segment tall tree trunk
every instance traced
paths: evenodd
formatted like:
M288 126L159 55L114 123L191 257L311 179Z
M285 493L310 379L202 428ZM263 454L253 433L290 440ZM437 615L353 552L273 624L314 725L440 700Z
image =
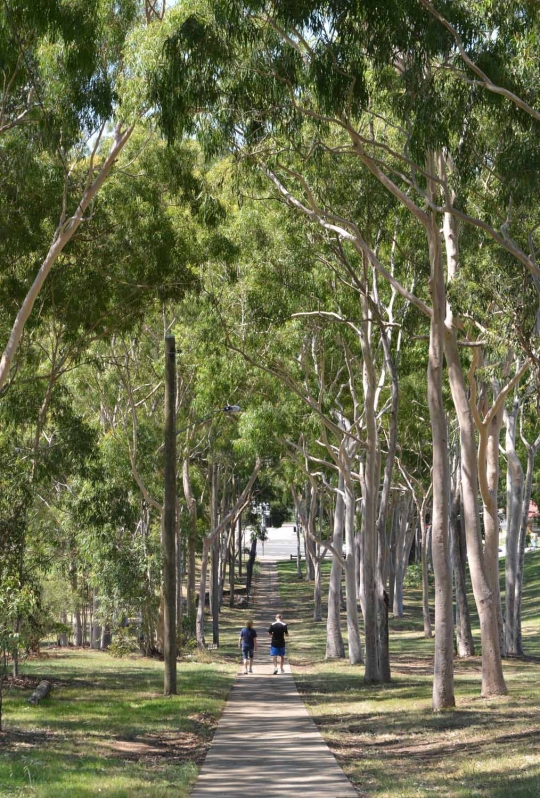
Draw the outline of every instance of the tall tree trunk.
M305 486L304 497L306 511L304 527L305 550L306 556L306 581L314 581L315 575L314 570L315 546L314 542L308 532L307 525L313 522L311 510L311 487L308 481Z
M234 528L232 528L230 534L230 538L231 540L229 548L229 605L232 609L234 606L235 580L235 560L233 551L234 547Z
M220 536L216 534L213 539L212 548L211 571L211 605L213 640L213 644L219 646L219 570ZM218 465L214 463L211 470L212 485L211 488L211 524L212 532L217 528L218 522L218 511L219 469Z
M429 607L429 583L428 560L428 540L426 518L426 510L425 503L422 503L419 515L420 527L420 551L422 575L422 608L423 616L424 638L430 638L433 636L430 612Z
M516 596L518 561L518 550L522 521L524 477L522 466L516 451L516 426L520 400L516 398L511 412L505 412L507 471L507 520L506 543L505 582L505 638L508 655L517 655L519 647L517 638L516 611Z
M237 526L238 542L237 554L238 560L238 574L240 580L242 576L243 554L243 538L242 517L241 513L238 518Z
M391 395L392 399L388 437L388 446L377 520L377 534L378 544L376 578L379 666L380 679L385 683L389 683L391 679L388 618L389 598L385 590L386 580L386 567L389 557L389 547L387 537L387 528L388 514L391 501L391 487L397 442L399 395L398 375L396 365L392 356L386 330L382 329L381 334L386 365L391 379Z
M322 621L322 597L321 574L321 561L319 557L314 557L314 608L313 619L316 623Z
M165 338L165 382L164 435L164 500L162 516L163 582L164 630L164 695L174 695L177 691L177 673L176 669L177 651L176 626L176 509L177 503L176 480L176 378L175 337L168 334Z
M502 407L493 417L486 431L487 435L485 443L485 463L479 464L480 468L485 467L486 474L487 490L482 491L483 503L484 531L485 544L484 548L487 574L493 593L493 599L496 605L499 641L501 655L505 656L507 646L505 641L502 614L499 575L499 527L498 504L499 464L499 442L503 416Z
M196 619L196 635L197 645L199 649L204 649L205 645L204 619L206 596L207 575L209 550L212 543L204 539L203 542L203 548L201 562L201 567L199 591L199 598Z
M183 590L183 586L185 567L185 560L184 539L180 529L179 520L179 511L178 496L176 496L176 509L175 516L176 538L176 616L177 626L176 630L178 650L181 648L183 635L184 607Z
M345 520L346 550L345 571L348 641L349 660L351 664L363 663L359 625L356 582L355 513L355 494L352 480L350 476L345 479Z
M187 560L187 627L192 634L195 630L196 610L196 553L197 531L197 503L192 491L189 466L189 456L184 457L182 471L184 496L186 501L189 517L189 524Z
M96 617L99 611L99 607L100 603L98 593L94 588L93 595L93 621L91 639L91 647L97 650L100 646L101 634L101 625L97 622Z
M68 647L68 636L67 632L63 631L59 636L59 646L64 647ZM67 612L63 611L61 614L61 621L66 628L67 624Z
M296 519L296 525L295 529L297 538L297 554L296 558L297 572L297 578L301 580L302 578L301 555L301 541L299 520L297 514Z
M257 538L253 537L251 544L250 551L246 571L247 594L249 598L251 595L252 584L253 568L255 563L257 547Z
M406 547L407 531L411 499L411 494L409 493L401 497L399 505L400 509L399 525L395 551L395 582L393 611L394 617L402 618L404 614L403 591L403 587L405 572L405 563L408 552L405 551Z
M395 583L396 561L396 550L399 533L399 499L393 501L391 516L390 531L389 547L387 565L388 563L388 586L389 584L388 596L389 606L393 608L394 606Z
M445 299L444 275L440 247L439 228L435 213L431 212L428 233L431 272L430 281L430 291L432 303L432 313L430 324L427 388L433 448L433 492L432 551L435 581L435 651L433 697L433 707L435 711L455 706L453 659L452 580L448 526L449 491L450 485L447 427L442 389ZM434 172L434 162L430 166Z
M100 644L100 650L106 650L110 646L111 642L111 632L109 623L102 626L102 630Z
M474 424L457 344L457 333L451 308L448 304L446 312L444 345L452 397L458 420L460 435L462 507L472 586L480 622L482 649L482 696L507 694L501 663L497 615L497 607L488 577L482 544L478 499L478 465ZM457 240L458 234L457 221L449 214L444 214L444 226L449 280L455 275L457 268ZM444 299L444 283L441 279L441 295Z
M453 480L450 508L450 525L454 579L456 598L456 628L457 652L459 657L467 657L474 656L474 645L470 621L470 616L466 591L464 539L461 517L461 486L460 465L458 460Z
M327 629L326 642L326 659L345 658L345 652L341 628L341 588L342 566L337 557L333 556L332 561L328 597ZM343 535L345 502L344 501L344 480L341 473L338 479L338 486L334 514L333 536L332 545L340 554L343 549Z
M378 640L376 574L377 562L377 509L380 480L380 456L375 403L377 382L372 354L370 310L367 295L361 294L362 322L360 326L360 337L363 360L364 416L366 431L366 441L364 475L364 491L362 505L363 531L363 555L362 564L364 607L365 664L365 677L366 684L380 682ZM366 256L364 256L364 272L366 283L368 265Z

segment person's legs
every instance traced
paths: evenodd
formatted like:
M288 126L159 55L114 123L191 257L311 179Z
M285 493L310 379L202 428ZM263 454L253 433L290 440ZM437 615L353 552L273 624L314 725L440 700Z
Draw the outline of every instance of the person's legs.
M249 672L252 673L253 673L253 660L254 652L255 651L251 650L249 652Z
M281 655L280 658L280 663L281 673L284 673L284 655Z
M244 674L247 674L248 672L248 660L246 655L244 655L243 663L244 669Z
M275 674L279 673L278 672L277 659L277 655L275 655L271 658L273 659L274 673Z

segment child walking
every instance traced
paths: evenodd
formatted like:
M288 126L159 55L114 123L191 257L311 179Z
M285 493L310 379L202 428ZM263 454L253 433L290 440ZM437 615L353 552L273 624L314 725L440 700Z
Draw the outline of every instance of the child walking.
M248 673L248 663L249 665L249 673L253 673L253 660L254 652L257 648L257 633L253 626L253 620L248 620L240 632L238 642L238 647L242 649L244 671L244 675Z

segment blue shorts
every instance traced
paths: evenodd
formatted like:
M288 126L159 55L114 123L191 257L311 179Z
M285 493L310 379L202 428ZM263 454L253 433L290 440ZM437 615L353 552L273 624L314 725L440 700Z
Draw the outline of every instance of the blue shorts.
M247 661L248 658L253 659L254 653L254 648L252 647L242 647L242 651L243 659Z
M286 650L285 646L281 647L270 646L270 655L273 656L285 656Z

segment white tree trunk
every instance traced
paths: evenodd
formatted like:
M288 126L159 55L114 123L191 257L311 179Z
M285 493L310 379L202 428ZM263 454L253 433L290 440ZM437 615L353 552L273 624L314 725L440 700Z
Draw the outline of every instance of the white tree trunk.
M460 436L462 508L462 522L465 528L471 580L480 623L482 647L482 696L501 695L507 692L501 664L497 615L497 606L487 573L481 537L478 497L479 485L475 429L457 344L457 334L451 307L447 304L446 311L444 345L451 391L459 425ZM449 282L457 271L457 247L458 223L450 214L444 214L444 233L447 257ZM441 297L446 302L444 294L444 283L441 279Z
M360 326L360 338L363 357L364 417L366 432L366 442L362 508L363 544L362 573L365 649L365 680L368 684L380 681L378 643L376 575L377 559L377 510L380 481L380 456L375 403L377 382L372 358L370 308L366 296L362 294L362 322ZM364 270L367 274L367 260L364 256Z
M442 381L444 350L445 289L440 246L439 231L436 216L432 212L428 236L431 272L430 291L432 302L432 313L430 324L427 388L433 448L433 492L432 551L435 580L435 651L433 697L433 707L435 711L455 706L454 689L453 656L452 581L448 523L450 478L449 470L448 437L442 390Z
M516 451L516 424L520 401L516 399L511 412L505 412L507 471L507 522L506 545L505 578L505 637L507 654L514 655L519 653L516 604L519 538L522 526L522 513L524 480L523 469Z
M341 627L341 589L342 567L337 557L333 556L332 560L328 598L326 649L326 659L344 658L345 652ZM338 488L334 513L333 540L333 547L340 553L343 548L343 535L345 502L344 497L344 479L340 473L338 481Z
M356 582L355 521L355 494L352 480L349 475L349 479L345 478L345 520L346 550L345 571L348 641L348 647L350 664L358 664L363 662L359 625Z

